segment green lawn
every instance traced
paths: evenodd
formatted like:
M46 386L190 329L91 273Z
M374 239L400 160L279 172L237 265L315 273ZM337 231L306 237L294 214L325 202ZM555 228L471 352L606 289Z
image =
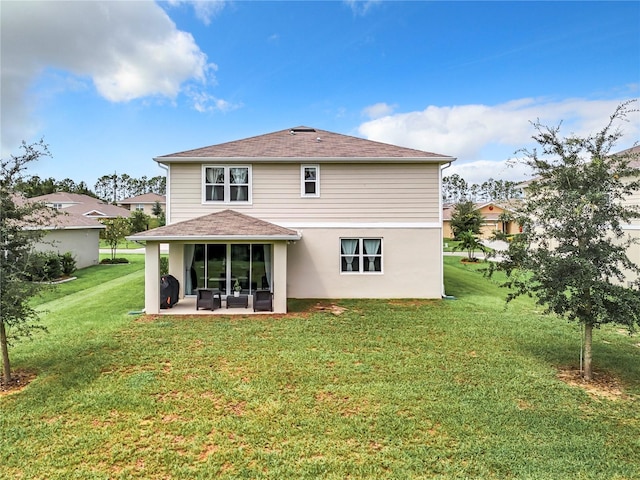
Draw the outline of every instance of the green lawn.
M128 240L122 240L117 244L117 249L122 250L140 249L144 249L144 245L136 242L126 241ZM110 246L105 239L99 239L99 249L110 249Z
M446 291L457 300L431 301L336 301L345 311L339 316L311 301L291 301L293 314L270 317L137 317L127 313L143 307L143 259L127 265L93 267L76 282L85 282L82 290L66 283L41 306L49 332L13 348L13 366L37 372L37 378L22 392L0 397L0 479L187 479L234 478L305 479L325 478L640 479L640 413L637 407L640 391L640 340L609 327L597 331L594 346L596 369L620 380L622 396L597 397L557 379L557 367L578 364L578 327L540 315L531 303L520 299L505 310L502 290L454 257L446 258Z

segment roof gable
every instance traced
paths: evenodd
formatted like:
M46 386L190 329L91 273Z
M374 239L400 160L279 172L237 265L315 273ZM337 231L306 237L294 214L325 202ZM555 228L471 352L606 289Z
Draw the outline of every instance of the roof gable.
M293 128L248 138L157 157L153 160L163 163L204 160L220 158L225 159L279 160L292 159L360 159L372 160L377 159L398 159L439 163L453 162L454 157L369 140L308 127Z
M147 193L127 198L119 201L119 204L138 204L149 203L153 204L156 202L163 204L166 202L166 197L155 193Z

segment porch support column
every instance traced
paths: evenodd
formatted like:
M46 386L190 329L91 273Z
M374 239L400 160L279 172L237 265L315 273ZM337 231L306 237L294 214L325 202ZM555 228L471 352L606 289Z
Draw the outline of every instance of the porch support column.
M147 241L145 248L145 314L158 314L160 309L160 250L158 242L151 242Z
M169 243L169 273L177 279L179 283L179 298L184 298L184 258L184 244Z
M287 313L287 243L283 241L274 243L273 266L273 291L274 293L273 302L274 313Z

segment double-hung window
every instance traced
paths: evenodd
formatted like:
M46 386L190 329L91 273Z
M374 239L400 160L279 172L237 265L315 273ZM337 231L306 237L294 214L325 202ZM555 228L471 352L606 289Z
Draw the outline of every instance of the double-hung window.
M247 203L251 201L251 170L249 166L203 166L204 202L214 202L229 203L242 202Z
M301 197L320 197L319 172L319 165L301 165Z
M378 273L382 272L382 238L340 238L341 249L340 252L341 273Z

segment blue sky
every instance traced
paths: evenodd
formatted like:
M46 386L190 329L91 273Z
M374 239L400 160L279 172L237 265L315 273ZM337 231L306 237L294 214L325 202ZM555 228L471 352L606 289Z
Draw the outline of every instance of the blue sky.
M2 54L2 157L17 153L21 140L31 142L43 137L54 157L35 163L29 171L42 177L69 178L93 185L99 176L116 172L138 177L162 174L152 157L303 125L458 157L447 173L458 173L472 183L494 178L517 180L526 177L526 170L504 166L518 148L531 146L532 120L555 126L562 120L565 133L589 134L601 129L618 103L640 96L640 2L247 2L190 2L4 1L0 3ZM634 114L621 126L625 133L619 148L627 148L640 138L640 115Z

